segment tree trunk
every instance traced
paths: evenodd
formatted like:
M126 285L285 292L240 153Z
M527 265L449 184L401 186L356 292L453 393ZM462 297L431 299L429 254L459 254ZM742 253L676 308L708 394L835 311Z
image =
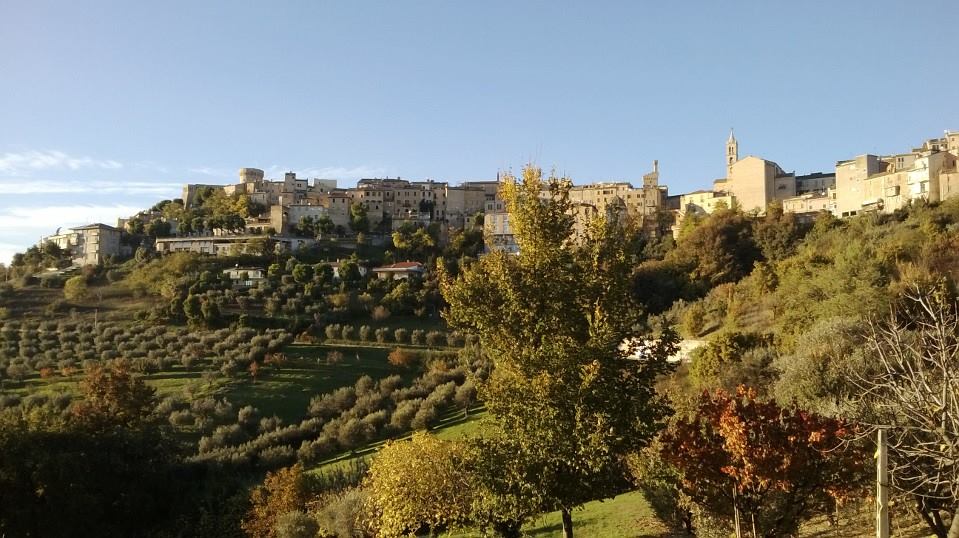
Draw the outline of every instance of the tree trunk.
M502 538L521 538L522 532L521 534L522 521L501 521L493 524L494 531Z
M943 521L939 510L933 510L932 515L936 525L936 528L939 529L938 534L943 538L947 538L947 530Z
M954 511L951 524L948 533L947 538L959 538L959 509Z
M947 536L946 530L935 510L930 511L926 509L922 500L920 499L917 503L917 510L918 512L929 528L937 538L952 538ZM935 515L935 520L932 516ZM959 518L954 518L954 520Z
M573 538L573 529L572 522L571 513L569 509L564 508L561 513L562 513L563 534L563 538Z
M685 510L687 511L683 511L682 519L682 523L685 531L688 536L695 536L695 530L693 524L693 515L691 511Z

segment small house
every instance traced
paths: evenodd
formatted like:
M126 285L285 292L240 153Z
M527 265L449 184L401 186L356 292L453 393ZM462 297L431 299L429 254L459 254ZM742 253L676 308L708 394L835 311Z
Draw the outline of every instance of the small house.
M394 279L392 280L406 279L412 276L422 276L425 271L424 265L418 262L401 262L386 266L373 268L372 271L379 279Z

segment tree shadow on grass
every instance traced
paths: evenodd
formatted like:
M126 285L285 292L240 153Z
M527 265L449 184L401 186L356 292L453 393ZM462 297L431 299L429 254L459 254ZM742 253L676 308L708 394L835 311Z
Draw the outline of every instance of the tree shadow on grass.
M651 529L647 530L642 527L648 526L641 520L634 521L637 527L626 532L620 532L606 538L671 538L688 537L684 533L672 531L661 531L662 526L657 520L653 520L650 525ZM542 538L558 536L562 536L562 523L551 524L544 522L537 526L524 528L524 536ZM598 522L598 518L584 518L574 519L573 528L574 534L586 535L587 530L594 522Z
M143 379L148 381L168 379L177 379L200 378L200 372L196 371L181 371L179 372L164 372L147 374L143 376Z

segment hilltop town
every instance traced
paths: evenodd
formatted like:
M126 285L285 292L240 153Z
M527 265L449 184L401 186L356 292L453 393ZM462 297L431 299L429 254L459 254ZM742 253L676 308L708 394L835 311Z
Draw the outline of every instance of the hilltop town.
M73 254L73 265L98 264L110 257L130 256L136 245L121 243L121 233L145 233L156 238L149 246L159 253L184 252L224 255L261 249L267 237L272 247L293 251L311 246L318 237L339 237L344 245L367 241L381 245L396 230L434 226L442 243L451 232L482 227L487 249L516 250L506 209L498 194L499 180L466 181L459 184L432 180L412 181L400 178L361 178L354 187L340 188L336 179L300 178L292 171L279 180L268 179L260 168L241 168L237 184L186 184L181 199L164 202L112 225L93 223L43 238L39 244L50 242ZM731 131L725 145L726 177L715 179L709 189L670 195L667 185L661 182L658 160L635 187L631 182L599 182L571 186L570 197L574 212L581 216L620 209L636 219L648 236L676 235L687 216L710 214L718 208L738 208L747 213L762 215L771 203L807 222L824 212L841 219L867 212L891 213L917 201L937 202L959 194L959 132L946 131L944 137L925 140L915 148L891 155L860 155L837 162L834 170L798 174L786 171L778 162L751 155L740 157L740 144ZM244 208L218 221L196 221L190 212L216 192L241 203Z

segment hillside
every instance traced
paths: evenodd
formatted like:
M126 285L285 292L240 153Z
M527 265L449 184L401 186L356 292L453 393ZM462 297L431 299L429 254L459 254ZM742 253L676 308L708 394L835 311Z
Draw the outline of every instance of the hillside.
M33 410L63 414L90 398L89 373L103 367L132 372L155 392L148 423L174 440L177 465L211 465L226 474L191 494L198 500L223 487L233 506L214 518L196 505L178 507L187 519L201 517L210 528L229 534L239 521L230 511L246 505L246 491L267 473L298 463L321 482L337 477L329 496L355 490L372 458L388 440L408 438L412 430L429 429L448 442L482 433L475 414L464 420L464 409L483 411L476 392L493 367L475 337L449 328L441 313L448 305L441 292L440 273L455 274L470 268L472 250L430 250L423 278L379 279L366 272L386 251L332 261L317 253L211 258L185 253L149 256L57 274L26 275L0 288L0 404L10 421ZM674 327L686 338L706 341L689 362L657 382L680 417L692 415L702 391L749 385L763 398L828 414L833 412L833 388L811 384L807 372L821 338L886 310L908 286L946 278L951 286L959 272L959 201L917 206L889 215L869 215L840 221L825 215L809 225L774 210L762 218L724 210L684 227L678 240L637 241L642 250L629 267L631 292L644 309L642 321L648 331ZM647 489L617 484L611 500L587 502L573 513L580 533L599 536L672 536L682 527L672 514L646 501L657 492ZM868 515L855 503L841 516L838 530L818 514L802 527L801 536L859 535ZM530 536L551 536L559 532L559 512L530 517L523 529ZM69 428L41 413L17 428ZM139 513L162 527L172 524L161 515ZM235 267L248 269L240 279L229 276Z

